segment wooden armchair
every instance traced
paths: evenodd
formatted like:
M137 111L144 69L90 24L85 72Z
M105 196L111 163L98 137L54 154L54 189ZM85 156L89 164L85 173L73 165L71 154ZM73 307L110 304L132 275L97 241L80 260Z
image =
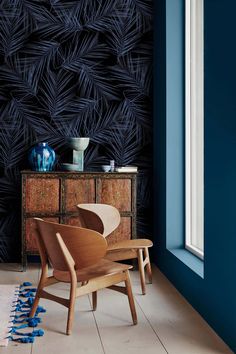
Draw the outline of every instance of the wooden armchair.
M142 295L146 293L145 278L145 269L146 269L150 284L152 281L152 274L148 248L154 244L148 239L139 239L125 240L108 245L106 259L117 261L138 258L139 271L142 291ZM115 207L105 204L97 204L91 203L89 204L78 204L77 206L79 213L80 221L82 226L96 231L109 239L109 235L120 225L120 213Z
M64 225L50 222L46 222L41 219L35 218L37 239L42 265L42 271L30 317L33 317L37 308L40 298L44 298L58 302L68 308L68 314L66 334L70 335L74 316L74 309L75 299L80 296L87 294L92 293L93 306L93 310L96 310L97 302L97 290L104 288L109 288L118 291L127 295L129 302L133 323L137 324L137 318L130 280L129 273L131 266L117 263L111 261L103 258L107 250L107 242L101 234L95 231L82 228ZM70 293L68 299L56 296L43 289L57 282L66 282L70 283ZM48 262L53 268L53 275L48 277ZM115 285L124 281L125 287Z

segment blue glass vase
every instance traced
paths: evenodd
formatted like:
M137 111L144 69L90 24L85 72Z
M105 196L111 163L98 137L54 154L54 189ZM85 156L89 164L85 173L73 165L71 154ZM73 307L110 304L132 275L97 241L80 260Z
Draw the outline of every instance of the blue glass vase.
M55 151L45 142L41 142L43 143L39 143L32 148L29 152L29 153L28 157L31 168L34 171L38 171L42 172L51 171L53 168L55 161Z

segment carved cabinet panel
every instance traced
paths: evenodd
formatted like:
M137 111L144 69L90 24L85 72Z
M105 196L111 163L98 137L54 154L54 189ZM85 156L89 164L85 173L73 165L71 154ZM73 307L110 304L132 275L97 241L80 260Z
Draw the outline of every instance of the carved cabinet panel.
M59 197L58 199L59 191L59 186L60 188L59 180L54 178L52 179L42 179L28 178L26 181L26 192L27 190L26 197L26 210L29 212L59 212Z
M95 203L95 180L91 178L85 179L71 179L69 178L65 180L65 210L69 212L72 211L76 211L76 205L80 203Z
M131 211L132 209L132 205L131 184L131 180L129 179L104 179L102 180L101 181L101 200L100 202L104 204L109 204L115 206L120 212L123 211Z
M130 217L123 217L125 216L121 217L121 222L117 229L110 235L107 238L108 245L109 244L113 244L119 241L121 241L132 238L132 218Z
M25 268L27 259L27 255L38 254L37 245L34 233L34 217L39 217L49 221L63 223L75 226L81 226L76 207L78 203L102 203L112 205L119 209L121 216L121 222L119 226L107 239L108 243L111 244L125 239L136 238L136 173L129 173L71 172L42 172L22 171L22 258L23 268Z
M37 249L37 243L34 230L35 226L35 222L33 218L27 218L25 222L25 231L27 250L28 253L32 253L33 254L38 252ZM43 217L45 221L54 222L58 223L59 222L59 218L51 217L52 218L46 217L48 218Z

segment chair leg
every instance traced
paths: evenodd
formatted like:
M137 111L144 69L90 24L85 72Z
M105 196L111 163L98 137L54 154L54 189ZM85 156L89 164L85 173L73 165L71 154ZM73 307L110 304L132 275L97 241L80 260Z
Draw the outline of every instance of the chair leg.
M76 279L75 279L71 281L70 298L70 302L68 312L67 325L66 334L69 335L71 334L72 327L74 318L74 310L76 295Z
M34 317L36 311L39 303L40 297L40 295L39 295L41 291L44 287L45 282L47 278L48 270L48 266L46 263L42 265L42 271L40 279L35 296L35 297L29 316L30 318Z
M130 308L131 313L132 317L133 323L135 326L137 323L137 316L135 306L134 299L132 291L131 283L130 279L129 270L125 271L126 275L125 286L126 284L126 292L128 297Z
M97 307L97 291L96 291L92 293L92 299L93 311L96 311Z
M68 310L67 326L66 333L68 335L72 334L71 333L74 317L74 307L75 301L71 301L70 304L70 306Z
M152 272L150 260L149 253L149 251L147 247L145 247L144 250L145 261L147 262L146 266L148 278L149 279L149 283L153 284L152 283Z
M146 294L145 277L144 266L145 268L143 258L143 251L142 249L138 249L138 259L139 271L141 284L142 294L144 295Z
M38 288L36 293L34 301L29 315L30 318L34 317L36 311L39 303L40 297L38 294L39 294L39 290L42 290Z

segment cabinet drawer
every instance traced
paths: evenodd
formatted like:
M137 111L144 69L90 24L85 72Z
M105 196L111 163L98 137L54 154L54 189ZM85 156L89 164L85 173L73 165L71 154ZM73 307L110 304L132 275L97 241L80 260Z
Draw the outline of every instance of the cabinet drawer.
M26 181L25 198L26 208L26 212L36 213L51 212L59 212L59 194L60 184L59 179L33 178L28 178Z
M26 246L26 252L29 253L38 253L38 250L36 238L34 230L35 230L35 222L33 218L30 218L26 219L25 225L26 231L25 229L26 235L26 240L25 238ZM59 223L59 218L53 217L49 217L51 218L42 218L46 221L54 222Z
M108 204L112 205L118 209L120 211L131 211L131 200L132 196L131 185L131 180L129 179L101 179L101 190L100 203Z
M66 179L65 182L65 211L69 212L73 211L77 211L76 205L80 203L94 203L95 201L95 180L91 178L92 179Z

